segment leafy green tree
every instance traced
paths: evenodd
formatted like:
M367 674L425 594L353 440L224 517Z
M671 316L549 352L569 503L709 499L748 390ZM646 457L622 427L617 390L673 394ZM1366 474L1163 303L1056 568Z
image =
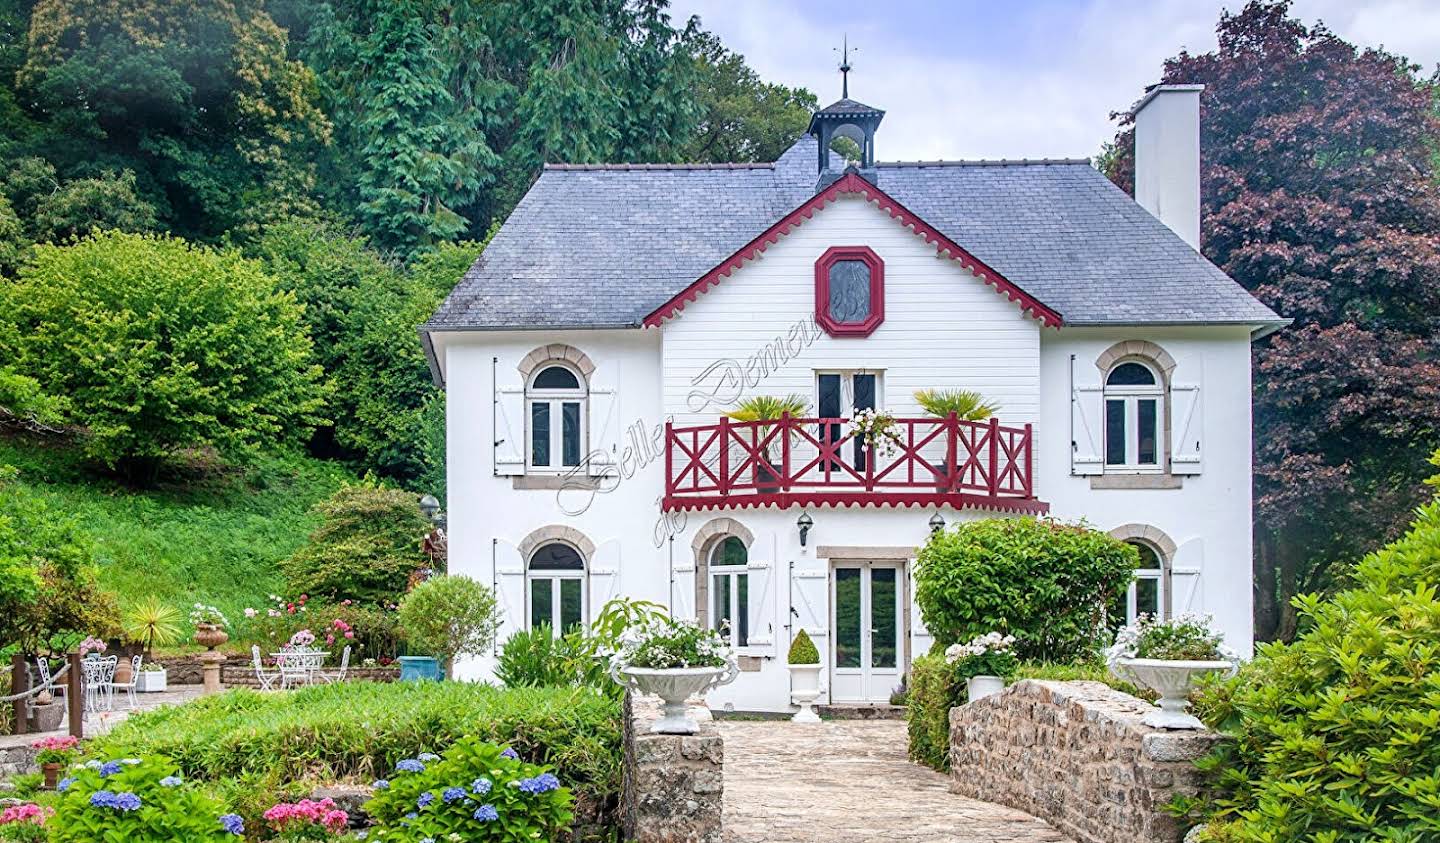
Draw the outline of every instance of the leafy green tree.
M310 187L309 153L328 140L329 124L318 108L314 77L304 65L287 57L287 36L266 13L263 0L233 0L221 4L197 0L37 0L30 16L25 58L16 75L18 101L43 130L24 144L53 163L65 179L94 177L106 171L134 170L142 197L172 230L192 237L215 238L225 231L305 210Z
M680 157L687 162L773 162L806 131L811 114L818 108L816 96L804 88L793 88L765 82L745 62L743 56L728 50L714 34L706 32L696 35L694 43L697 78L695 90L699 112L693 136L685 143Z
M70 180L39 200L30 223L32 237L36 242L65 243L94 229L112 229L137 233L154 231L157 227L155 209L138 195L134 171L127 170L119 174L107 173L96 177Z
M481 655L492 645L501 622L501 617L495 595L489 588L471 578L457 575L431 577L416 586L401 602L399 610L400 622L412 651L434 655L452 672L456 657Z
M31 240L25 235L23 226L7 198L0 192L0 276L13 272L27 254Z
M433 526L419 509L417 496L406 491L364 483L345 487L313 508L323 520L304 547L280 565L290 592L337 601L349 599L368 604L381 604L396 600L403 594L413 574L429 564L420 545Z
M37 380L47 392L69 398L71 420L85 428L87 453L139 481L153 481L161 462L186 449L213 447L226 457L243 458L255 450L303 440L317 421L322 402L319 367L311 363L311 344L302 327L300 307L256 264L231 251L214 251L168 237L107 232L93 235L66 247L41 245L13 283L0 285L0 338L16 372Z

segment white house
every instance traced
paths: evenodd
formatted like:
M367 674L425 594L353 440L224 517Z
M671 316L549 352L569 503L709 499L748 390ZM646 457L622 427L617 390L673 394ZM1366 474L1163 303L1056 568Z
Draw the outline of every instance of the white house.
M996 516L1080 519L1140 546L1145 565L1129 598L1130 612L1212 612L1233 648L1251 650L1251 341L1285 323L1199 254L1198 85L1151 89L1137 111L1137 204L1083 160L876 163L874 141L884 113L846 98L814 114L808 135L770 165L549 165L421 334L437 381L447 389L450 569L495 586L505 609L504 635L529 625L582 623L615 595L649 599L709 625L725 623L744 668L737 682L712 693L711 704L743 710L786 710L789 702L785 652L797 629L807 629L827 661L824 702L886 702L912 660L931 644L911 596L913 555L935 524ZM976 423L924 416L912 395L923 387L976 389L999 408L994 420ZM870 406L898 416L894 454L867 453L839 421ZM722 414L747 396L793 394L809 404L804 416L766 424L732 422ZM836 134L858 142L862 160L844 170L826 150ZM467 675L485 675L494 657L461 666Z

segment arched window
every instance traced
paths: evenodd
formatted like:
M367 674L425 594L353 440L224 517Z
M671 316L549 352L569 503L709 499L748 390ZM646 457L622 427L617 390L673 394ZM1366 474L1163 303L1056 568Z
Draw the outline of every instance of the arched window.
M709 614L711 626L725 636L733 648L747 645L750 625L748 614L748 550L743 541L735 536L728 536L715 544L710 553L709 564L710 589Z
M533 629L547 624L558 637L568 630L585 623L585 565L580 553L570 545L558 542L551 542L538 547L530 557L527 573L529 624Z
M1126 542L1135 547L1140 555L1134 579L1125 592L1123 607L1117 605L1111 609L1114 620L1132 624L1141 614L1162 620L1168 617L1167 583L1166 570L1168 564L1157 549L1146 542L1132 540Z
M526 395L528 440L527 466L538 471L562 471L579 466L585 449L587 414L587 388L584 378L578 370L565 363L551 362L539 367L529 382Z
M1142 471L1160 471L1163 467L1163 438L1164 387L1162 378L1146 363L1128 360L1117 364L1108 372L1104 387L1105 421L1104 451L1106 467Z

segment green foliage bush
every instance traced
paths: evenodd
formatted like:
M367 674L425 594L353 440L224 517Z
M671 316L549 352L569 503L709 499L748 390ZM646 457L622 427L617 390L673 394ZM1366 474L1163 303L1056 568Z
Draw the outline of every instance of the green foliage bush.
M519 631L511 635L502 646L496 668L496 678L507 687L565 687L577 684L580 674L578 660L588 658L588 654L582 650L578 652L572 635L556 637L548 623L537 627Z
M804 665L819 664L820 658L818 651L809 635L804 629L800 629L790 645L787 657L787 663L793 665Z
M1440 617L1440 501L1421 508L1409 534L1356 564L1349 588L1325 600L1314 594L1295 599L1304 624L1293 644L1262 644L1256 657L1233 679L1213 686L1202 696L1200 709L1205 719L1234 738L1234 745L1203 763L1224 795L1207 810L1218 824L1211 839L1255 843L1292 840L1337 843L1382 840L1406 843L1440 839Z
M176 777L177 767L164 759L150 756L139 758L118 755L97 757L90 764L78 766L67 772L65 787L55 805L56 814L46 823L52 843L93 843L97 841L185 841L232 841L237 839L221 822L226 813L221 804L201 789Z
M435 682L381 684L356 681L275 694L239 690L181 705L135 714L109 733L91 740L91 753L100 757L161 755L175 760L187 778L215 782L240 779L248 790L273 792L296 783L345 780L368 781L386 776L400 760L443 750L466 735L515 748L526 761L552 766L566 785L602 804L618 796L621 784L621 723L619 702L587 688L499 688L479 683Z
M954 667L938 651L913 659L909 680L906 711L909 755L912 760L941 771L949 770L949 710L965 701L965 687L963 682L957 680Z
M387 776L364 808L376 822L384 839L409 843L422 841L461 840L479 843L561 839L572 818L573 795L548 768L523 761L496 744L464 737L435 758L410 759Z
M436 656L443 665L452 667L456 657L480 655L493 644L501 619L497 601L491 589L470 577L458 575L432 577L417 585L400 603L399 614L400 625L412 651Z
M311 362L311 345L302 328L300 307L255 263L230 252L192 246L179 239L112 232L96 234L64 247L40 245L13 283L0 285L0 340L15 372L36 379L49 393L69 398L71 420L87 429L86 452L138 480L153 483L160 463L187 449L216 448L223 456L239 458L306 438L321 406L320 369Z
M17 481L18 473L12 467L0 466L0 650L14 643L25 653L37 653L49 648L63 649L69 638L77 639L88 634L103 636L118 632L119 618L114 597L98 587L95 545L73 516L62 513Z
M424 537L433 527L419 508L416 495L398 489L379 487L371 482L344 486L331 497L316 504L313 511L324 520L310 536L309 542L281 565L290 593L321 597L334 602L347 599L373 604L392 601L405 592L412 575L430 562L420 548Z
M915 598L926 625L942 648L993 631L1015 635L1017 654L1023 659L1066 661L1085 658L1094 653L1101 643L1098 637L1111 596L1128 585L1138 561L1135 548L1086 526L1045 519L1004 518L970 521L932 535L917 557Z

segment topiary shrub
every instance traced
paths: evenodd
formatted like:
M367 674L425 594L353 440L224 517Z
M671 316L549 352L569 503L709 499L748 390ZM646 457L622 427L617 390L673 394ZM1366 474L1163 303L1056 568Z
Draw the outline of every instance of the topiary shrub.
M805 629L800 629L790 646L786 662L791 665L810 665L819 664L820 658L818 651Z
M501 621L501 615L495 595L488 587L469 577L455 575L433 577L417 585L402 601L399 608L400 624L412 652L433 655L451 671L456 657L480 655L492 646Z
M1126 588L1139 561L1134 547L1085 526L1046 519L1011 518L971 521L932 535L917 556L915 597L927 627L942 648L995 630L1014 635L1017 655L1024 660L1067 661L1091 657L1100 643L1097 633L1104 625L1106 608L1114 594Z
M431 524L418 507L418 497L408 492L364 483L345 487L313 508L325 520L310 536L307 544L280 565L291 594L325 598L337 602L346 598L372 605L392 601L405 592L412 574L430 563L421 548L424 536L431 530Z
M957 680L955 667L937 652L916 658L912 663L909 681L906 713L909 755L912 760L941 771L949 769L949 710L965 701L964 683Z
M1296 598L1303 629L1292 644L1268 643L1234 679L1214 685L1201 695L1199 712L1207 721L1234 738L1234 744L1202 762L1223 795L1211 804L1180 803L1212 820L1208 839L1254 843L1301 841L1332 843L1384 840L1396 843L1440 839L1440 595L1440 501L1422 508L1409 534L1360 562L1353 571L1352 587L1324 601L1314 594Z

